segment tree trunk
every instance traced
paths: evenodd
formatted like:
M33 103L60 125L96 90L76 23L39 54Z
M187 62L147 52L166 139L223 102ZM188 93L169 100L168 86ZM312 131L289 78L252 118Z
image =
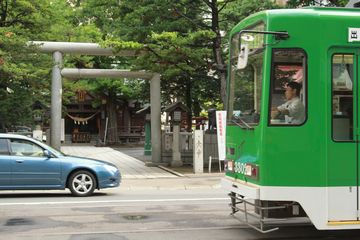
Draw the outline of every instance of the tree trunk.
M114 94L109 94L109 96L107 102L107 108L106 106L107 112L108 121L107 142L110 143L117 143L118 141L118 133L117 116L116 103L116 99Z
M187 127L187 131L190 132L191 132L192 128L192 96L191 92L192 88L191 80L188 75L186 78L186 103L185 103L188 108L189 108L189 112L187 114L187 123L188 123Z
M194 100L193 105L193 109L194 115L195 117L199 117L201 112L201 107L199 102L196 98L196 100Z
M222 102L225 103L226 97L226 66L223 58L221 44L222 39L221 36L219 24L219 12L217 0L212 0L214 1L209 2L211 7L212 17L212 22L211 27L214 32L215 32L216 36L213 40L213 53L215 58L215 62L217 70L217 74L218 74L221 85L220 92Z
M7 16L8 6L8 1L6 0L5 1L1 1L0 10L1 10L0 17L0 27L4 27L5 25L6 20Z

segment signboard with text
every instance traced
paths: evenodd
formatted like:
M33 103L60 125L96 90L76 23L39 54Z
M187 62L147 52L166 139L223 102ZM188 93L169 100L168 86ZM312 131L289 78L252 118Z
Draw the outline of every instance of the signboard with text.
M353 42L360 41L360 28L349 28L348 31L348 42Z
M216 111L216 115L217 131L218 148L219 160L225 160L226 154L226 148L225 144L226 138L226 111Z

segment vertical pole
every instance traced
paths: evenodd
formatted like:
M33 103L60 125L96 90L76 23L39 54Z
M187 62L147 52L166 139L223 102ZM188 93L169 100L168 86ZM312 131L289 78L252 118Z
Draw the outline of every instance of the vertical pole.
M204 155L204 134L203 130L195 130L194 133L194 146L193 150L194 152L193 156L193 161L194 173L203 173ZM209 171L210 172L211 171L210 166L209 164ZM211 161L210 159L209 163L210 164Z
M56 149L60 150L61 142L61 126L62 104L62 79L61 74L62 60L62 56L61 52L57 51L53 53L53 65L52 71L51 94L51 133L50 131L51 137L51 146Z
M147 156L151 156L152 149L151 148L151 130L150 121L146 120L145 121L145 138L144 151L144 155ZM148 160L150 160L149 158Z
M151 109L151 137L152 155L151 159L152 163L160 163L161 161L161 102L160 79L160 74L154 74L150 81L150 95L151 95L150 99Z
M108 129L108 117L106 117L105 129L104 136L104 140L103 141L104 145L106 145L106 141Z
M210 154L209 158L208 167L208 172L211 173L211 167L212 161L212 157Z
M171 166L174 167L179 167L183 165L183 163L181 159L181 155L179 147L180 143L180 126L177 122L176 124L173 124L173 138L172 155L172 159Z

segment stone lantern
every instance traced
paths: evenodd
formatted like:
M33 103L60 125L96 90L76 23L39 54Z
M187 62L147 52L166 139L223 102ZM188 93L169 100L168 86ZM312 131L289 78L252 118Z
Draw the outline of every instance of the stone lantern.
M180 148L179 149L180 137L180 127L184 114L186 118L187 113L189 110L185 105L180 102L177 102L171 105L170 105L164 109L165 111L171 119L170 122L172 127L173 137L172 157L171 166L176 167L182 166L183 164L181 157Z

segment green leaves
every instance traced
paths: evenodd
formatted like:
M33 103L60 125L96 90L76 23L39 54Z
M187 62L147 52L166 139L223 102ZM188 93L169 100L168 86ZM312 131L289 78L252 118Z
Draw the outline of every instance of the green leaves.
M37 53L36 47L27 45L27 42L31 40L51 39L55 40L51 32L53 30L52 25L59 25L58 19L53 16L62 15L50 6L56 1L28 0L19 0L15 1L7 0L1 0L0 5L0 88L0 124L9 126L19 124L33 125L33 113L32 106L35 101L39 101L47 105L50 101L50 93L49 95L50 82L51 56ZM66 19L61 19L62 26L66 26Z
M312 0L290 0L287 2L287 6L291 8L301 7L308 6L316 6L314 5L321 6L325 6L329 7L334 6L342 7L346 5L348 1L349 0L330 0L326 1Z
M123 50L139 50L144 48L144 45L140 43L132 41L124 41L112 39L108 39L104 41L102 41L99 43L102 47L109 48L113 48L115 51L115 53L120 51Z

